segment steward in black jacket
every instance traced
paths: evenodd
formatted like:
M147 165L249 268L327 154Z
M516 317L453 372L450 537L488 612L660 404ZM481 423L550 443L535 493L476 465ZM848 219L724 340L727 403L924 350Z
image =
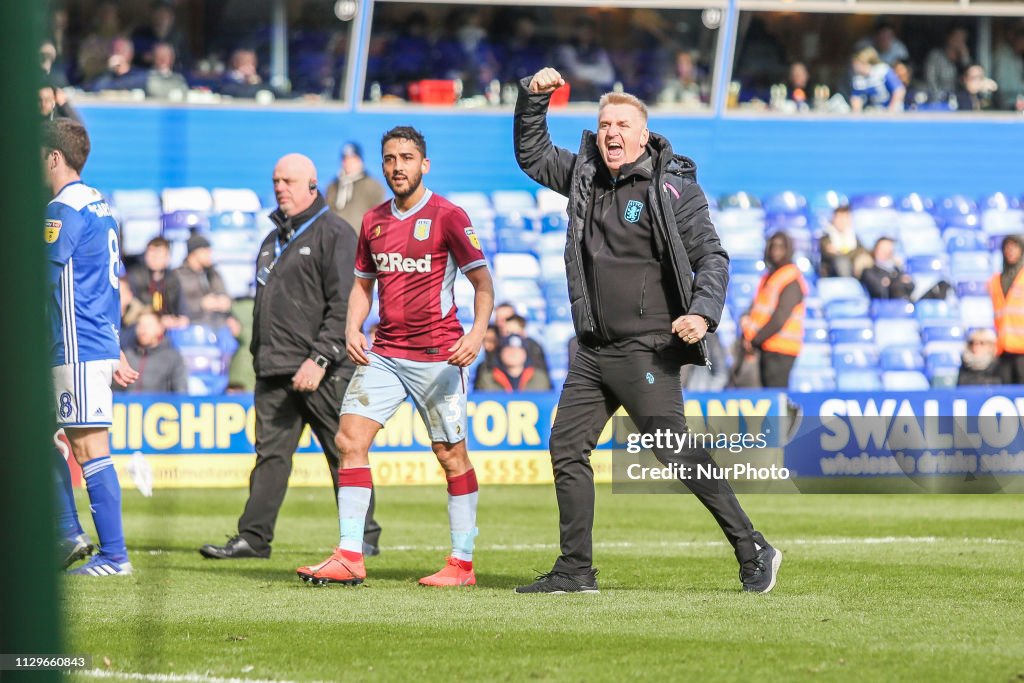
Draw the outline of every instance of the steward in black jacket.
M337 499L340 453L336 441L341 403L355 369L346 352L345 332L348 298L353 285L356 236L349 224L332 213L317 188L315 164L305 156L293 153L279 159L272 178L279 207L270 216L276 227L261 244L256 266L257 291L254 304L251 348L257 380L254 389L256 462L251 473L249 497L238 523L238 533L222 545L206 544L198 550L205 558L218 559L269 558L279 511L286 493L293 459L305 426L309 427L323 450ZM374 501L373 491L365 522L364 554L376 554L381 529L373 518Z
M278 208L269 216L278 228L269 234L261 246L257 262L257 291L255 300L251 348L257 377L292 375L306 359L325 358L329 367L346 360L345 326L348 298L354 278L353 268L356 245L355 233L347 223L330 212L322 195L318 195L310 207L296 216L286 218ZM287 246L282 245L289 235Z
M653 453L663 464L675 467L685 485L714 516L734 550L744 591L771 591L782 556L753 527L727 481L687 475L716 468L706 449L688 437L679 371L683 364L708 364L704 336L717 326L725 303L729 261L710 220L706 198L696 182L694 161L674 154L668 140L647 130L647 108L638 98L622 93L605 95L600 102L597 133L585 131L578 154L552 145L545 118L551 93L564 82L557 70L546 68L521 81L514 126L515 155L522 170L534 180L568 198L568 225L565 258L572 315L580 344L565 381L549 442L560 518L561 553L551 572L516 590L521 593L597 592L592 539L595 497L590 456L608 419L623 406L641 435L676 434L678 447L654 446Z

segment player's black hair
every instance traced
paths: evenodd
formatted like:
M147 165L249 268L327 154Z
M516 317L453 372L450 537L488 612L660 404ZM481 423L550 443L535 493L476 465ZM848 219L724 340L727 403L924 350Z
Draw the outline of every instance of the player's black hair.
M426 142L422 133L414 128L409 126L397 126L386 132L382 138L381 143L382 154L385 143L393 139L407 140L412 142L420 152L423 157L427 158Z
M42 145L44 150L60 152L69 167L80 174L88 158L91 148L88 133L83 125L70 118L56 118L58 119L45 121L42 130Z

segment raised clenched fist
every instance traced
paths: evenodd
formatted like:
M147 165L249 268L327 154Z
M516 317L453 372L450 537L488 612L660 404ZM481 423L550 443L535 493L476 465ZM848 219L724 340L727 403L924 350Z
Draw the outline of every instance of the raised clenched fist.
M530 92L536 94L543 94L550 93L566 83L559 72L553 68L549 67L545 67L536 73L531 80L529 87Z

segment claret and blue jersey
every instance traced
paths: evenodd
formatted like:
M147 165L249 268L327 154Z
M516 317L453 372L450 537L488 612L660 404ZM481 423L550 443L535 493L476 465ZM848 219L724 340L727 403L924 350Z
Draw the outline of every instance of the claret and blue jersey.
M121 267L118 226L107 203L98 191L78 181L66 185L47 206L44 237L47 244L49 264L48 281L52 291L49 309L51 322L52 366L101 360L117 360L120 354L119 343L120 317L119 278Z

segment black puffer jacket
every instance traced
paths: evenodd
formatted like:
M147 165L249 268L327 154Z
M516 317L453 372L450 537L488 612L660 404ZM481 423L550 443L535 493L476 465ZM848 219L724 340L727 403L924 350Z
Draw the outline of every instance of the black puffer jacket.
M652 133L647 148L656 163L647 204L652 208L657 245L663 259L671 265L684 313L702 315L711 321L710 331L714 331L723 311L728 281L729 259L710 219L706 197L696 181L696 164L688 158L674 154L667 139ZM515 113L514 134L516 160L522 170L535 181L567 197L569 224L565 254L572 318L578 335L582 340L597 333L584 274L580 246L596 173L603 162L596 144L596 133L584 131L579 154L551 144L546 118L550 95L528 93L529 77L521 80ZM708 361L704 340L699 345L686 345L685 363L704 364Z

